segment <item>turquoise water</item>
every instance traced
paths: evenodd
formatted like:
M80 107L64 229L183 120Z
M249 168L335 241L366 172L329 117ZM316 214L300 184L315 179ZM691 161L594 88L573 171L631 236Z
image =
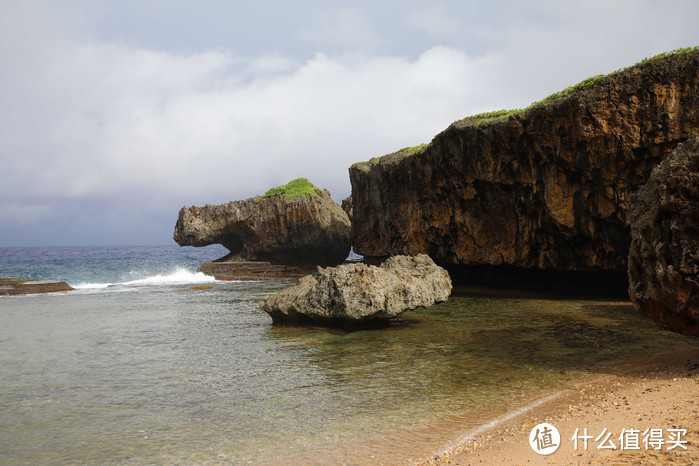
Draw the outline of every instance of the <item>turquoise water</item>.
M103 258L84 268L83 248L73 248L50 259L55 266L44 265L38 251L27 252L41 270L63 271L70 284L82 286L74 292L0 298L0 463L52 463L275 462L372 462L379 455L390 462L403 462L429 454L462 433L535 399L552 393L582 376L606 371L612 362L656 351L697 347L697 340L664 331L634 313L628 303L588 301L477 297L456 291L447 303L406 313L402 321L387 329L346 333L312 328L274 327L257 302L293 281L221 282L195 274L198 263L220 256L219 251L185 250L163 248L123 248L86 254ZM0 248L0 276L22 272L17 262L10 267ZM203 282L211 289L192 289ZM56 274L35 278L65 278ZM89 278L78 270L91 270Z

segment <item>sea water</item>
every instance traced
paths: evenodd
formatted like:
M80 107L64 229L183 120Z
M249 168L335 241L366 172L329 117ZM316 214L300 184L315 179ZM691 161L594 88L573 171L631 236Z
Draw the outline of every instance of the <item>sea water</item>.
M394 326L383 329L345 332L316 328L273 327L269 316L259 309L258 302L294 281L232 282L216 281L196 271L198 265L226 254L222 247L190 248L162 247L0 248L0 277L65 279L76 291L0 298L0 463L164 463L251 462L260 463L409 461L429 454L491 420L551 394L586 375L609 371L616 361L653 352L696 347L696 340L665 331L635 314L627 302L560 300L518 296L486 297L456 289L448 302L406 313Z

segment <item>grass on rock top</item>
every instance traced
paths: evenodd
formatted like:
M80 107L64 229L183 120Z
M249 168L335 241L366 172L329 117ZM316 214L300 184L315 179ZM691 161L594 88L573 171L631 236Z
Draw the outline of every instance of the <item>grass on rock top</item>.
M424 143L416 146L411 147L407 147L396 151L396 154L405 155L411 155L418 152L423 149L429 146L429 143ZM369 164L378 164L382 157L372 157L369 161L361 162L357 162L352 165Z
M480 124L505 118L509 116L523 112L537 105L555 100L573 92L589 88L599 81L604 77L624 71L631 67L627 67L605 75L596 75L586 79L574 85L554 93L539 101L533 103L525 108L519 109L501 110L482 113L464 118L459 121L468 121L476 124ZM684 55L695 51L699 51L699 45L694 47L680 48L669 52L665 52L652 57L645 58L633 66L668 57L675 55Z
M596 75L586 79L574 85L554 93L539 101L533 103L526 108L518 109L508 109L486 112L466 117L457 121L462 121L477 125L506 118L507 117L524 112L540 104L556 100L573 92L583 90L591 87L605 77L609 75L616 74L631 67L627 67L615 71L606 75ZM655 60L677 55L682 55L697 51L699 51L699 45L694 47L680 48L669 52L665 52L642 60L635 65L643 64ZM403 148L395 153L405 155L411 155L420 151L430 144L421 144L417 146ZM381 157L375 157L366 162L358 162L353 165L374 164L379 163Z
M410 155L419 151L425 148L430 144L428 143L424 143L416 146L411 147L407 147L400 150L397 152L403 155Z
M304 178L297 178L284 185L271 188L262 196L265 197L270 197L280 195L284 195L287 201L303 196L307 194L316 195L316 187L308 180Z

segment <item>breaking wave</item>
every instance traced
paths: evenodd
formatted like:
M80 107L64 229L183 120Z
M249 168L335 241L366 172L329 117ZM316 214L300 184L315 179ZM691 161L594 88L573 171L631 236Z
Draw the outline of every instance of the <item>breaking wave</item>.
M143 278L136 279L113 283L94 283L90 282L80 283L72 286L79 290L97 290L115 287L132 287L155 286L183 285L207 283L216 282L215 278L204 274L200 272L192 272L178 266L174 271L164 274L159 274L147 276Z

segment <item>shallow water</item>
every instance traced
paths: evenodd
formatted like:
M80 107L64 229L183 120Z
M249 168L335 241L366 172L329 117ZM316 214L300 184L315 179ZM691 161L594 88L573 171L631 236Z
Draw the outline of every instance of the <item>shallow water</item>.
M258 301L293 282L212 282L212 289L194 290L189 282L147 281L59 294L0 298L0 463L139 463L233 461L269 462L371 460L373 454L397 463L425 455L460 433L534 398L550 394L583 375L606 370L610 362L655 351L696 347L698 341L665 331L635 314L628 303L454 296L446 303L406 313L402 323L387 329L350 332L271 326L271 319L258 308Z

